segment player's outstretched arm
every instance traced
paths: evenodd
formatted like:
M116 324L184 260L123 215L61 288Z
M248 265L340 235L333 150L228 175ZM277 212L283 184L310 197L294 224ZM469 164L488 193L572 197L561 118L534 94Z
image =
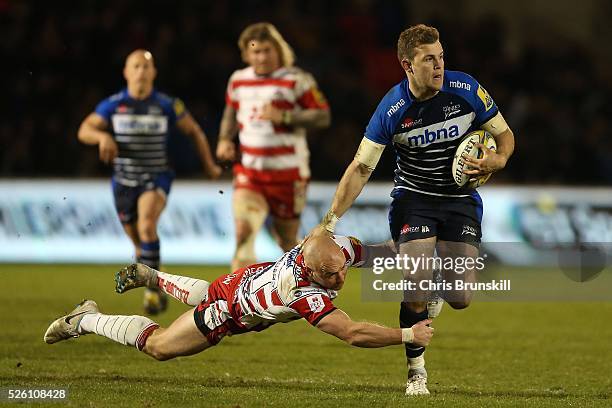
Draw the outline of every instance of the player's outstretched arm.
M224 161L234 161L236 158L236 149L233 140L238 131L238 125L236 117L236 110L230 105L226 105L224 110L220 127L218 142L216 153L217 159Z
M177 122L177 126L181 131L181 132L190 137L195 145L203 167L205 172L210 178L215 179L219 177L222 171L221 167L216 164L211 152L209 144L206 135L199 125L194 119L190 113L185 113Z
M81 124L78 131L78 138L82 143L99 146L99 156L101 161L107 163L113 160L118 155L118 147L111 134L107 131L108 125L107 121L101 116L94 112L94 113L89 114Z
M427 320L419 322L410 328L401 329L397 328L390 328L376 324L365 322L356 322L350 319L350 317L340 309L336 309L320 320L316 327L324 332L335 336L351 345L358 347L371 348L375 348L406 343L410 343L420 346L427 346L432 338L434 329L428 326L433 321Z

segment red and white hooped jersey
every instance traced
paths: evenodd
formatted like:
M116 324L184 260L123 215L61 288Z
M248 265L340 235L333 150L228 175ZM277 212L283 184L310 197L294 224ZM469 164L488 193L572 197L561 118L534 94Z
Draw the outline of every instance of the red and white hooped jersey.
M306 109L329 109L326 99L318 89L316 82L312 75L296 67L280 68L268 76L257 76L251 66L234 72L227 83L226 104L232 106L236 111L236 117L239 128L239 139L242 156L240 172L252 179L267 182L293 181L310 178L309 159L309 152L306 139L306 132L304 128L275 125L269 120L260 119L263 107L270 103L278 109L296 112Z
M306 268L299 247L294 247L274 263L266 263L254 265L231 274L220 277L222 285L227 285L227 301L228 315L247 331L260 331L276 323L284 323L303 318L314 326L326 315L336 309L331 300L337 296L336 291L326 289L306 279ZM333 236L334 240L341 248L345 256L347 266L361 266L364 262L363 246L359 240L353 237Z

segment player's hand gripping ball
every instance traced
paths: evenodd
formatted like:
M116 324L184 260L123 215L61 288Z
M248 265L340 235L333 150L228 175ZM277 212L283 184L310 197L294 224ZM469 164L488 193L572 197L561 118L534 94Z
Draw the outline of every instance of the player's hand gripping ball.
M455 182L459 187L470 188L476 188L486 183L490 177L491 173L474 178L475 176L463 173L465 170L470 168L469 164L465 162L464 157L467 156L479 159L484 156L483 151L475 145L480 143L490 149L495 151L497 147L494 137L488 132L484 130L476 130L464 136L457 149L454 156L452 166L452 175Z

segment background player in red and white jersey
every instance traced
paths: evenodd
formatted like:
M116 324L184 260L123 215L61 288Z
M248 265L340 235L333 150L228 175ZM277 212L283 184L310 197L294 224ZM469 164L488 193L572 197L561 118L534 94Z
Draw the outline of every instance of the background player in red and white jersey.
M50 344L73 337L93 333L106 337L123 344L133 346L158 360L164 360L198 353L218 343L223 337L251 331L261 331L274 324L288 322L303 318L323 332L333 335L357 347L379 347L409 343L428 345L434 330L427 326L432 320L421 321L409 328L390 328L371 323L353 321L342 311L333 305L332 300L343 286L348 267L368 265L374 257L394 254L392 245L365 246L355 238L337 236L331 237L314 237L287 252L276 262L253 265L222 276L211 283L157 271L142 264L132 264L116 274L117 291L121 293L139 286L158 287L169 295L195 308L183 314L167 328L160 328L154 321L142 316L101 315L95 302L90 300L85 301L69 314L54 321L47 330L43 339Z
M238 157L233 139L238 132L241 161L234 166L234 182L233 209L235 221L237 246L231 266L232 270L252 264L256 261L254 246L256 236L269 213L273 218L273 234L284 252L296 245L300 214L304 206L307 183L310 177L308 148L306 138L306 129L328 127L331 119L329 108L312 75L294 66L294 52L274 26L268 23L257 23L247 27L240 36L238 43L244 61L249 67L235 71L229 79L226 97L226 105L221 123L217 153L218 160L233 161Z

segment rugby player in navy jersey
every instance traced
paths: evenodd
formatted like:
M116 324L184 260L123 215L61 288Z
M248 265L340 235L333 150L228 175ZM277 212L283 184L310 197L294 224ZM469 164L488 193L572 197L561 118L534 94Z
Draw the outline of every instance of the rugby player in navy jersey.
M389 219L391 234L401 257L433 257L436 250L438 257L460 260L477 257L481 236L482 200L474 189L460 188L455 184L451 172L453 156L462 136L476 129L485 129L493 135L497 144L496 152L478 144L484 154L481 159L465 159L471 167L464 172L475 178L503 169L514 150L514 136L491 96L474 78L462 72L445 70L444 52L436 29L419 23L401 32L398 42L398 59L407 76L384 96L372 117L354 159L345 172L339 184L330 209L321 222L311 233L311 237L332 233L339 219L349 208L360 193L375 168L386 145L393 144L397 157ZM431 302L433 294L428 286L433 280L432 262L417 270L404 270L405 278L416 283L425 282L424 289L406 292L400 310L400 326L407 327L429 316L434 317L439 313L442 302ZM407 395L420 395L429 394L423 347L405 344L408 368ZM467 291L442 291L438 294L453 308L462 309L469 305L472 294ZM456 288L455 281L476 281L474 269L460 274L449 268L441 271L441 278Z
M205 171L212 178L217 178L221 173L221 168L214 162L206 136L179 98L174 98L157 91L153 85L157 73L152 55L148 50L134 50L127 58L123 72L128 87L99 103L94 112L88 115L79 128L78 137L81 142L92 145L98 145L100 161L113 164L112 188L117 212L125 230L134 245L137 261L154 268L160 268L160 244L157 232L157 223L166 203L174 175L169 167L167 155L167 140L173 129L177 128L192 139ZM166 301L165 295L157 291L150 290L145 293L145 309L147 313L156 314L165 309Z

